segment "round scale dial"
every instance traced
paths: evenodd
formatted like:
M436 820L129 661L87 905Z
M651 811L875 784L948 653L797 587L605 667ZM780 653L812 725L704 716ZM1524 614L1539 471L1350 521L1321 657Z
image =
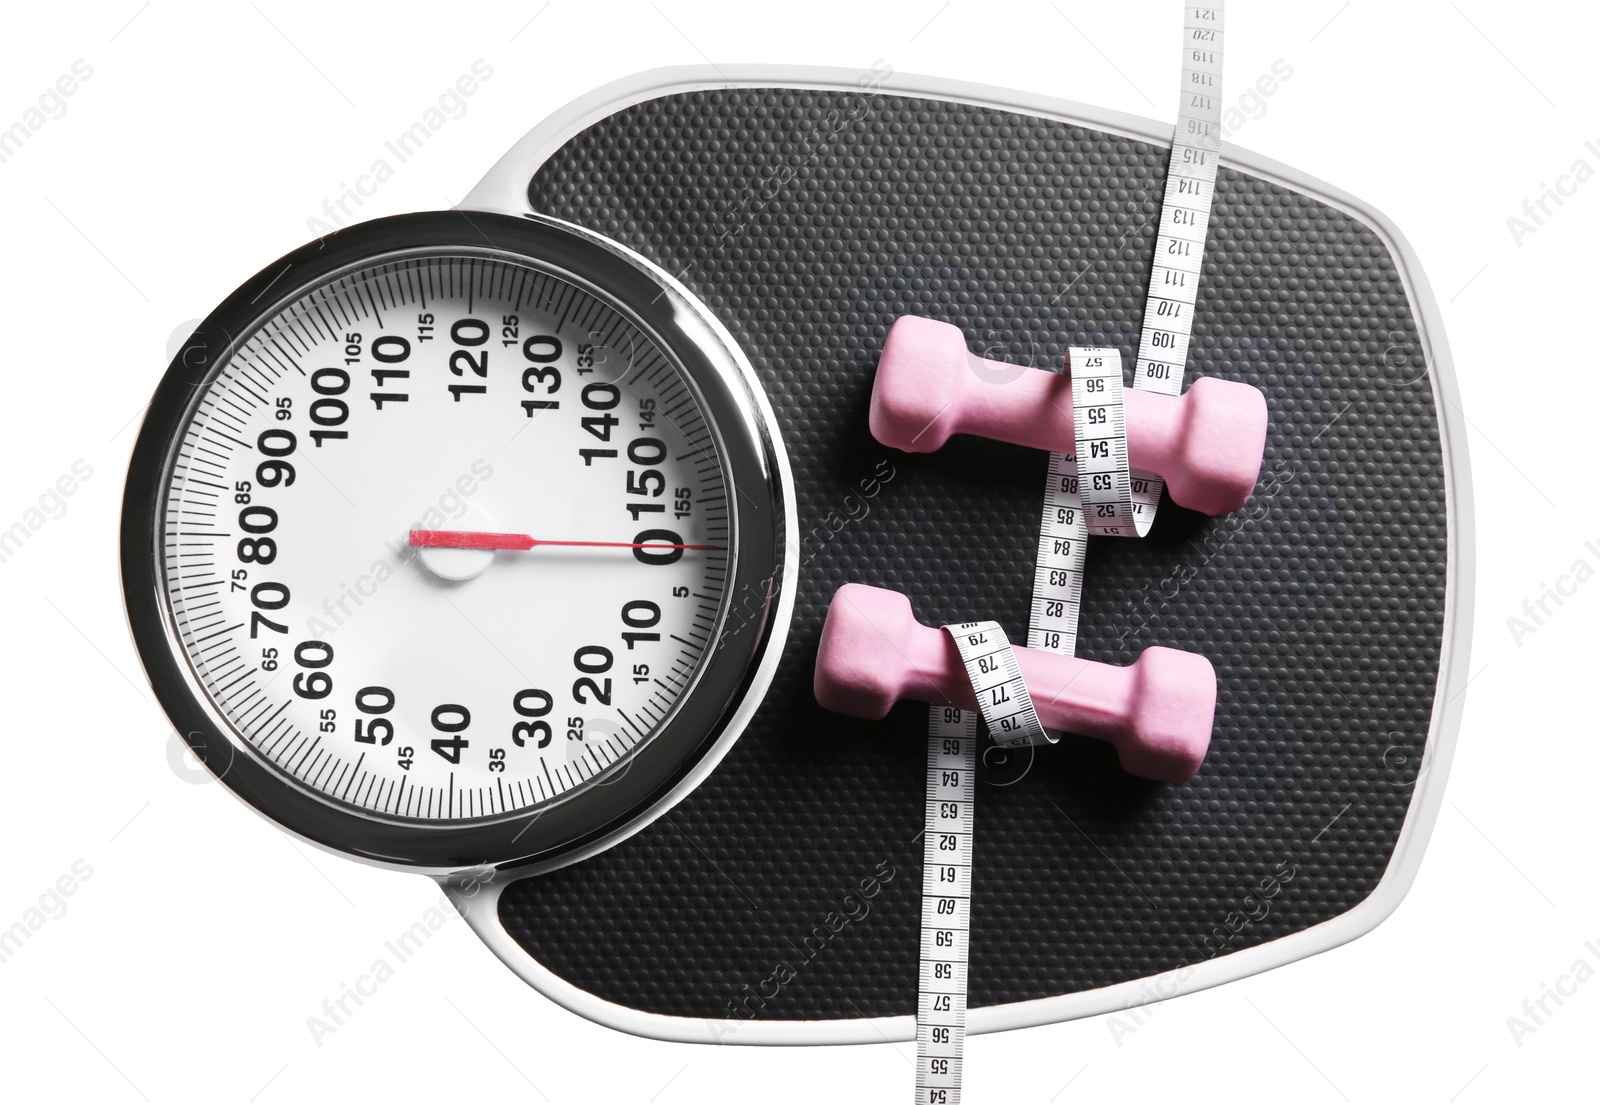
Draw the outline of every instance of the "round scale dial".
M614 779L670 713L715 651L736 535L718 437L680 363L616 301L572 278L502 255L440 250L373 260L301 289L245 336L203 385L172 448L159 489L157 559L173 635L210 705L260 757L325 800L390 818L440 822L492 818L543 807Z

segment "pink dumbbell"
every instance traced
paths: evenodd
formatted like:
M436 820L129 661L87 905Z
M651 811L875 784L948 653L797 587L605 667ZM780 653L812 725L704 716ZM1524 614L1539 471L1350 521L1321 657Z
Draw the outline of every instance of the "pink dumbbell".
M1124 668L1017 646L1013 651L1043 726L1105 739L1115 745L1122 768L1133 774L1169 783L1184 783L1196 773L1210 744L1217 692L1216 674L1210 662L1202 655L1161 647L1147 648L1131 666ZM947 632L918 623L907 598L896 591L848 583L835 593L824 625L814 678L814 692L820 705L835 712L865 719L881 719L898 700L907 699L977 710L976 697L955 644Z
M910 452L930 452L940 448L953 433L966 433L1046 450L1073 452L1075 436L1069 376L980 358L970 354L959 327L918 316L903 316L893 324L882 351L868 417L872 432L881 443ZM1130 467L1162 475L1175 503L1213 516L1240 509L1250 496L1261 468L1267 424L1266 398L1252 385L1201 377L1184 395L1173 397L1129 388L1124 395Z

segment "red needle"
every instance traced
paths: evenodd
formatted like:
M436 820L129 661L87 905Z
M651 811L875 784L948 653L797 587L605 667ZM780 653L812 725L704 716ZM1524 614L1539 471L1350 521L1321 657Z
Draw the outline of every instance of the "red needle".
M525 551L540 546L553 546L668 550L677 549L700 550L718 550L720 546L695 544L675 544L660 542L627 543L621 542L549 540L537 539L525 534L496 533L476 531L412 530L409 535L410 546L421 548L446 548Z

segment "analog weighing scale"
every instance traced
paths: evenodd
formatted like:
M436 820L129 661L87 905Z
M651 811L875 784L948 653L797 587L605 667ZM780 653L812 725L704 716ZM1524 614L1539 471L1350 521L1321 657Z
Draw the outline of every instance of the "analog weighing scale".
M1014 92L896 73L724 67L651 71L582 97L521 140L456 210L379 219L332 233L264 269L202 323L161 382L132 458L121 542L127 606L146 671L180 734L242 799L297 836L345 854L439 878L492 951L541 993L583 1016L635 1034L688 1042L821 1044L911 1039L917 1033L928 710L903 702L875 721L820 707L812 683L828 603L846 582L901 591L924 623L993 620L1012 642L1028 640L1046 452L964 434L925 454L885 447L868 428L875 374L891 324L906 314L958 326L971 354L1033 373L1061 369L1069 347L1104 347L1136 362L1173 138L1170 125ZM1153 644L1204 655L1217 673L1211 750L1193 780L1177 786L1129 776L1107 744L1073 735L1025 750L984 745L976 770L966 1025L987 1032L1125 1009L1228 981L1333 947L1376 926L1409 888L1438 808L1465 686L1471 588L1470 502L1461 417L1437 309L1413 254L1389 222L1357 200L1263 157L1222 148L1184 375L1255 386L1269 412L1259 478L1244 508L1214 518L1166 501L1144 540L1094 540L1085 565L1076 654L1124 666Z

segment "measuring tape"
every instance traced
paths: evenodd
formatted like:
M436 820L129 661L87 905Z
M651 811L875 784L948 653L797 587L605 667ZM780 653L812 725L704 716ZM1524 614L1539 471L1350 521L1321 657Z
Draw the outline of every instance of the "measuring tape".
M1128 463L1121 355L1112 348L1072 348L1068 354L1074 406L1075 455L1050 454L1030 615L1029 646L1069 655L1074 654L1080 613L1085 540L1089 533L1122 537L1146 536L1154 519L1164 484L1154 473L1130 470ZM1223 53L1223 5L1186 5L1179 118L1175 128L1134 381L1134 387L1174 396L1181 392L1221 143L1220 88Z
M1180 108L1171 151L1134 380L1138 389L1176 396L1182 389L1221 144L1220 101L1223 36L1222 5L1186 6ZM1072 350L1071 363L1077 457L1085 524L1089 533L1122 537L1145 536L1153 523L1165 483L1154 473L1129 470L1122 405L1123 386L1120 356L1111 364L1107 349Z
M917 1020L917 1101L922 1105L956 1105L960 1102L961 1071L966 1021L974 784L976 765L977 715L954 707L931 707L929 718L919 989ZM1002 629L993 621L947 625L967 672L984 721L997 743L1019 745L1043 741L1044 733L1014 655Z
M977 715L954 707L930 707L929 717L917 1027L917 1102L921 1105L955 1105L960 1101L961 1071L966 1021L974 782L976 763Z
M1075 654L1087 534L1143 538L1150 530L1164 486L1160 476L1128 467L1121 352L1108 348L1071 348L1068 353L1074 409L1075 454L1052 453L1049 457L1029 625L1028 646L1070 656ZM938 706L930 710L918 1020L917 1102L921 1105L956 1105L960 1099L960 1074L966 1022L968 938L972 853L972 786L975 767L976 719L966 711ZM1223 4L1186 5L1179 117L1174 133L1134 381L1137 388L1174 396L1181 392L1221 144L1220 91L1223 50ZM1017 672L1016 660L999 626L991 622L950 626L992 737L1004 745L1039 744L1056 739L1042 729L1019 673L1013 690L1005 672Z
M1223 59L1223 5L1186 5L1179 116L1169 160L1154 261L1134 379L1136 388L1175 396L1182 390L1204 247L1210 217L1221 144L1221 78ZM1159 475L1136 471L1130 482L1132 522L1139 537L1149 533L1164 485Z
M1125 425L1122 404L1121 354L1113 348L1069 348L1067 360L1072 379L1077 454L1049 454L1030 616L1028 646L1065 655L1075 654L1088 529L1085 511L1122 508L1116 490L1128 486ZM1041 741L1054 742L1059 736L1041 731ZM1086 472L1080 471L1079 457L1090 458ZM1082 480L1086 475L1091 485L1086 495ZM1096 406L1092 421L1088 412L1091 401Z

